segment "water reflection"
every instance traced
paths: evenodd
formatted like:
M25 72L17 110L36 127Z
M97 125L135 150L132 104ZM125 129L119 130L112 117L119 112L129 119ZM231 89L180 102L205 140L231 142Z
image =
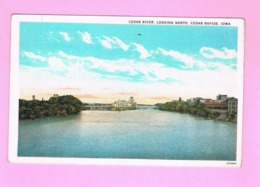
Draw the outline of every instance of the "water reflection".
M133 111L122 111L118 112L112 111L85 111L78 115L74 115L63 118L55 118L32 120L21 120L19 123L19 134L18 155L21 156L80 157L89 158L137 158L160 159L197 160L235 160L236 154L236 124L198 118L189 115L155 110L135 110Z

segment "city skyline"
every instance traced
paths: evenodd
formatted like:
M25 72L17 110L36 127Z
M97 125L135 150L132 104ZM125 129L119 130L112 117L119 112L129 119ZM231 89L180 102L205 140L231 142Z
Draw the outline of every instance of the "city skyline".
M132 96L141 103L152 104L169 101L181 97L185 99L193 97L214 98L218 94L226 94L237 98L237 27L207 26L148 25L114 24L55 23L22 22L20 26L20 63L19 68L20 98L29 99L34 95L39 99L43 98L47 99L54 94L65 95L74 95L84 102L93 103L97 102L104 103L110 103L120 98L124 99Z

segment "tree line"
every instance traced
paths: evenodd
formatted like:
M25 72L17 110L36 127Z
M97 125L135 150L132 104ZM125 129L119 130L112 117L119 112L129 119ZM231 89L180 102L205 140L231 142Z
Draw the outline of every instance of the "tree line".
M59 96L55 94L48 100L36 100L34 95L32 100L29 100L19 99L19 119L34 119L38 118L51 117L66 116L72 114L77 114L81 111L83 107L83 103L77 98L71 95Z
M218 112L212 111L208 108L202 103L198 101L194 102L195 103L190 103L182 101L171 101L173 102L168 102L159 105L159 110L168 111L178 112L182 113L186 113L201 117L213 119L217 119L225 121L235 122L236 120L236 114L229 114L227 113L223 115Z
M171 102L167 102L163 104L160 104L159 108L160 110L169 111L173 111L183 113L188 113L194 115L205 117L217 117L221 114L217 113L212 113L204 104L199 102L200 101L193 102L195 103L190 103L182 101L173 101Z

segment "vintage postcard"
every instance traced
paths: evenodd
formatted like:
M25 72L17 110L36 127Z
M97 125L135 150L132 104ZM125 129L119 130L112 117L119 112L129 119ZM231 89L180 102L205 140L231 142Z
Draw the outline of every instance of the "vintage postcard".
M241 165L242 146L243 77L244 23L243 19L205 18L143 17L88 16L17 15L12 15L11 47L9 157L9 162L22 163L44 163L122 165L237 167Z

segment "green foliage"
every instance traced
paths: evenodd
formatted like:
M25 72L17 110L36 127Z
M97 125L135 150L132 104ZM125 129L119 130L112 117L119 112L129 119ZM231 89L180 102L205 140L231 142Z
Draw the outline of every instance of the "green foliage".
M71 114L75 114L79 113L82 109L83 104L80 100L75 97L71 95L59 96L56 94L52 97L47 101L41 100L43 101L35 100L35 96L33 100L26 100L20 99L19 102L19 119L31 119L47 117L51 117L66 116Z
M236 122L236 119L237 117L235 113L229 114L227 113L226 115L215 111L212 111L203 104L198 101L191 103L180 101L175 101L171 102L167 102L159 105L159 110L168 111L178 112L183 113L188 113L192 115L203 117L211 119L224 120L222 121Z
M197 102L193 103L189 103L181 101L174 101L172 102L168 102L159 106L159 109L165 111L171 111L183 113L188 113L194 115L205 117L209 117L211 116L211 112L210 111L203 103Z
M227 120L230 121L235 121L237 118L236 113L227 113L226 116Z

